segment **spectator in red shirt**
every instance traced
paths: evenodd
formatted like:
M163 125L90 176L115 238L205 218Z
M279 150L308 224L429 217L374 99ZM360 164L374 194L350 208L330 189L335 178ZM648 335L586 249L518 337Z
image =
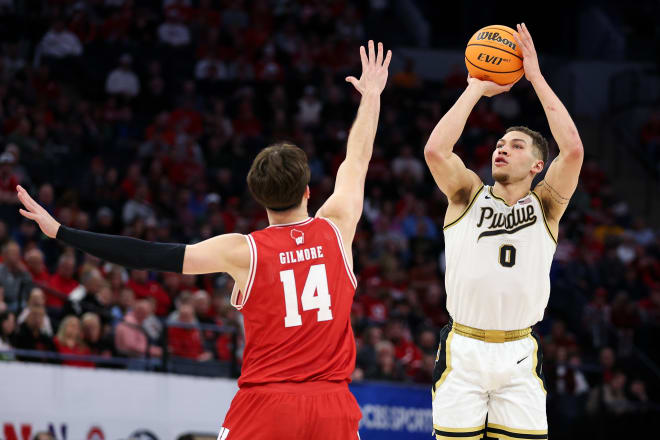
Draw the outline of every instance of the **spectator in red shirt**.
M141 299L150 297L155 299L156 305L155 314L158 316L166 316L171 306L171 300L160 284L154 281L148 280L148 272L143 270L131 270L130 280L127 283L127 287L134 292L136 298Z
M133 163L129 166L125 176L120 185L123 195L127 198L134 198L137 187L141 179L141 169L140 164L136 162L137 163Z
M202 341L202 336L199 328L181 327L175 327L176 324L196 325L197 323L193 306L187 303L182 303L178 309L178 319L170 324L168 331L168 348L173 356L202 361L206 361L212 359L212 354L204 349Z
M203 116L195 107L194 94L195 96L195 86L193 81L186 81L183 86L185 96L181 103L181 106L177 108L170 114L169 121L170 126L176 129L180 127L188 134L192 136L199 136L203 131L204 126L203 121Z
M262 126L261 123L254 113L253 105L249 99L244 99L239 105L237 118L233 122L233 126L235 133L249 137L256 137L260 135L262 130Z
M57 333L54 339L54 343L57 349L60 354L89 355L91 351L83 344L79 318L69 314L61 323ZM62 363L64 365L84 367L95 367L93 362L77 360L63 360Z
M364 308L365 314L369 321L373 323L384 323L387 319L388 314L385 302L381 299L382 295L382 279L379 277L373 277L367 280L365 288L365 294L358 297L358 302L362 304Z
M48 285L50 280L51 276L46 267L44 261L44 254L37 248L33 248L25 253L25 259L26 265L32 277L33 282Z
M395 356L405 371L408 376L414 377L421 366L422 358L422 353L412 340L407 327L399 320L393 320L388 323L386 330L386 337L394 343Z
M58 266L55 274L52 275L48 283L49 287L68 296L79 284L73 277L75 266L75 260L70 254L63 254L58 261ZM47 307L52 307L59 308L63 306L65 302L63 299L54 295L48 295L46 301Z

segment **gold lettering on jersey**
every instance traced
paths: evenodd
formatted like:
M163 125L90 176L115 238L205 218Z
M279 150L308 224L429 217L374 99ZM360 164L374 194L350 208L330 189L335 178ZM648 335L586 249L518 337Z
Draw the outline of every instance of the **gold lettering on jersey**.
M479 234L478 239L487 236L491 236L503 234L512 234L534 224L537 219L533 205L529 205L519 208L515 205L509 214L497 213L490 207L482 207L477 229L483 225L488 225L485 231Z
M302 249L293 251L287 251L279 253L280 264L289 264L312 260L322 258L324 257L323 252L322 246L314 246L316 247L306 248Z

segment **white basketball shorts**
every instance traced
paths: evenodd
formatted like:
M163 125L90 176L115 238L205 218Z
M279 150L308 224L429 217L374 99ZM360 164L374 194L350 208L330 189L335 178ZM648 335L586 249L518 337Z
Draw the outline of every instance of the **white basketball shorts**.
M537 336L532 333L510 342L487 342L460 334L451 322L441 331L440 341L433 378L433 412L434 434L438 440L462 440L481 439L486 431L488 439L547 439L546 393L541 366L542 357Z

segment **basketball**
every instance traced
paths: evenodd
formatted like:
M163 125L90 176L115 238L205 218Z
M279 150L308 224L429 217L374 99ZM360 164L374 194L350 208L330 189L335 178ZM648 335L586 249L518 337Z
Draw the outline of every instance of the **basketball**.
M512 83L519 79L524 73L522 51L514 39L515 30L506 26L496 25L491 25L478 30L470 39L465 50L465 60L468 71L472 77L482 80L492 81L498 84L503 85Z

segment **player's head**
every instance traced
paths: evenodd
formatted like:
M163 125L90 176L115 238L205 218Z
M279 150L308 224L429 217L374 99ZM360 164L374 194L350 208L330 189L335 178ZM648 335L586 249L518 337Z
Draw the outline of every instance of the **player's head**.
M311 175L306 154L302 149L290 143L282 142L271 145L259 152L252 164L247 177L248 188L257 202L267 209L278 212L286 211L299 207L303 201L309 197L309 191L308 186Z
M548 158L548 142L540 133L523 126L515 126L507 129L503 137L498 141L492 157L492 175L494 180L501 183L511 183L529 178L531 183L534 176L542 171Z

